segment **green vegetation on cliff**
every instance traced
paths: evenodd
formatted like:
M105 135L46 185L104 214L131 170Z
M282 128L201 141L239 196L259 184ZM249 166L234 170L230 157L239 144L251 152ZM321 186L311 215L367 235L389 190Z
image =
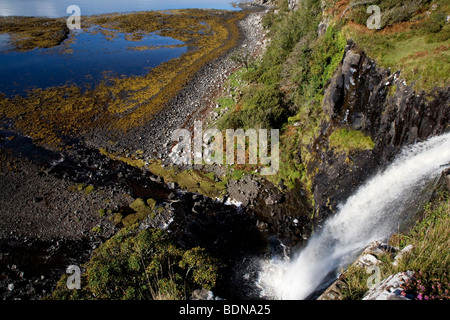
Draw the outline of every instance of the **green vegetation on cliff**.
M230 86L230 90L238 90L242 93L234 96L234 107L220 120L219 125L222 129L229 128L279 128L281 132L280 170L277 175L269 178L277 184L280 180L291 189L301 180L310 194L312 184L309 173L305 171L305 167L310 158L308 149L316 137L320 123L324 118L321 108L324 88L343 57L346 40L340 31L334 26L330 26L323 36L319 37L317 30L322 17L321 1L308 0L301 3L301 8L294 12L290 12L283 1L280 5L279 10L268 13L263 20L263 25L268 28L271 41L260 61L253 62L247 70L239 71L241 82Z
M443 192L434 200L424 207L422 220L411 230L407 233L394 235L389 243L402 249L410 245L414 248L393 265L394 259L392 255L387 252L377 257L381 262L380 266L382 278L401 272L414 271L414 279L404 286L405 293L411 298L419 300L450 300L450 253L448 249L450 245L450 200L448 192ZM355 265L349 268L344 274L342 279L347 285L343 286L342 299L351 300L361 299L367 291L367 280L369 276L364 268Z
M321 125L333 122L323 113L323 97L328 84L342 60L347 41L352 39L359 50L364 51L382 67L400 71L400 77L417 89L429 91L434 88L448 86L450 40L448 23L449 7L448 1L441 0L403 1L379 0L367 2L354 0L334 1L300 0L295 11L290 11L286 1L278 1L278 7L263 18L263 26L268 30L271 41L261 60L251 62L234 74L228 86L228 95L221 100L229 111L218 122L219 128L277 128L281 129L280 154L280 169L278 175L268 178L277 184L281 181L290 188L300 184L314 204L312 193L313 181L321 161L316 152L326 147L337 153L352 153L374 148L374 141L367 134L350 129L337 123L333 123L333 129L326 133L321 132ZM371 30L366 26L370 15L367 11L368 5L378 5L381 10L381 30ZM248 172L254 171L254 167L249 167Z
M141 300L145 299L156 300L174 300L190 298L187 295L199 288L212 288L216 284L218 263L201 248L194 248L187 250L180 248L166 231L152 229L140 231L135 225L124 229L97 249L90 260L85 266L86 270L82 275L81 284L81 290L68 291L66 284L68 276L63 276L49 299L60 300Z
M450 71L450 24L446 21L450 11L450 3L444 0L436 1L425 0L417 1L410 0L401 2L384 0L371 1L370 3L380 7L382 16L381 21L382 30L370 30L365 27L368 15L365 11L367 7L363 5L355 5L357 1L352 0L350 4L354 5L346 17L349 21L342 30L346 36L353 39L358 45L362 49L381 66L401 71L401 76L410 84L415 84L416 89L428 91L436 87L443 87L448 85L448 75Z
M155 33L182 41L193 49L188 51L179 58L163 63L152 69L145 76L113 77L105 77L104 81L92 88L84 89L74 85L32 89L26 97L17 96L8 98L0 93L0 119L13 122L16 130L32 137L40 144L63 149L66 138L84 134L95 128L102 128L110 133L121 134L146 123L167 104L204 65L222 55L235 46L239 38L239 32L236 22L246 15L242 12L228 12L217 10L193 10L153 11L124 14L111 14L86 17L83 21L84 32L103 32L112 40L120 33L126 33L127 37L137 41L143 36ZM14 17L0 19L0 34L9 32L16 50L30 50L36 48L46 48L58 45L67 37L68 30L61 19ZM55 34L58 27L60 32Z

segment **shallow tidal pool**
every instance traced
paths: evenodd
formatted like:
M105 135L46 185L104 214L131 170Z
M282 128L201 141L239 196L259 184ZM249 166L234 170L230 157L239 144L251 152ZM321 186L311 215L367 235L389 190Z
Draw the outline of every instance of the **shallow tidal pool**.
M37 48L29 51L21 52L11 50L6 33L0 39L0 91L8 96L23 95L29 90L35 88L43 88L73 84L80 86L95 84L107 77L136 76L145 75L151 69L162 63L179 57L189 49L184 42L155 34L145 35L138 41L131 39L127 33L114 33L114 38L110 37L96 28L92 28L87 32L80 30L72 32L67 40L57 47L51 48Z

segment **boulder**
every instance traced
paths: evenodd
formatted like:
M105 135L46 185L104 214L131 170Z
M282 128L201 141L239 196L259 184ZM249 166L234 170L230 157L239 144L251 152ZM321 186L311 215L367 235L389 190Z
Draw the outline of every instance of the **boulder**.
M406 255L411 252L414 248L412 245L409 245L407 246L397 254L392 265L397 266L398 266L399 261Z
M206 289L198 289L194 291L191 296L191 300L200 300L204 301L209 300L207 301L214 300L215 300L215 296L213 292Z
M407 280L413 278L413 272L409 271L395 274L390 276L374 287L370 290L368 292L362 300L411 300L402 295L403 290L401 287Z
M329 119L321 124L318 136L310 147L316 151L311 153L314 157L308 162L307 171L312 173L316 217L320 222L336 212L338 205L347 199L365 181L391 160L403 147L445 133L450 119L450 108L441 108L450 102L450 88L437 88L429 92L417 92L412 84L408 85L402 78L399 71L379 67L376 62L360 49L351 39L346 46L343 59L325 88L322 109ZM372 150L353 150L347 154L328 148L329 137L337 128L345 128L359 131L371 138L375 145Z
M381 263L374 255L368 254L364 254L366 255L362 255L357 261L356 264L361 267L366 267L374 265L379 265L377 264Z
M397 250L397 249L389 245L375 241L367 247L353 264L362 268L366 268L377 265L381 263L377 257L382 254L387 254L385 253L394 254ZM346 283L342 280L342 276L329 287L319 296L317 300L340 300L342 297L342 289L345 289L347 287ZM345 272L342 274L345 275Z

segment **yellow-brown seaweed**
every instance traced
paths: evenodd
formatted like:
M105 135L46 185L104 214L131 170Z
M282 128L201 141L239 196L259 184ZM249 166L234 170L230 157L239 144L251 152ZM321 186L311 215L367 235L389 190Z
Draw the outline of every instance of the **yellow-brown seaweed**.
M120 32L137 41L143 35L155 32L163 36L168 36L184 42L196 50L189 50L179 58L163 63L151 70L145 76L117 77L106 77L104 81L93 88L84 90L74 85L33 90L25 97L18 96L10 98L0 96L0 118L13 120L16 129L34 138L41 144L60 148L64 147L63 138L81 134L91 129L100 127L112 132L123 132L142 125L151 120L153 115L162 109L186 84L189 80L203 65L220 56L236 45L239 37L239 32L236 22L245 16L245 12L232 12L216 10L176 10L169 12L143 12L128 14L112 14L88 17L83 20L82 26L88 32L108 30L108 35Z

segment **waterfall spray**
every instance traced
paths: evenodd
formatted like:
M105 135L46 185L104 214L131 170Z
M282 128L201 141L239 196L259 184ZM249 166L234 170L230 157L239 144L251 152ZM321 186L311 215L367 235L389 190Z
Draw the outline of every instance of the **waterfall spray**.
M401 224L412 218L408 214L410 202L417 198L422 191L425 185L438 177L450 161L450 132L441 136L432 138L425 142L406 147L385 170L377 174L356 191L344 204L339 206L337 213L326 222L322 230L312 236L304 249L288 261L273 260L263 262L260 274L259 284L265 293L276 299L295 300L307 299L323 282L330 274L336 279L339 269L347 267L357 256L364 249L373 241L386 239L396 232Z

